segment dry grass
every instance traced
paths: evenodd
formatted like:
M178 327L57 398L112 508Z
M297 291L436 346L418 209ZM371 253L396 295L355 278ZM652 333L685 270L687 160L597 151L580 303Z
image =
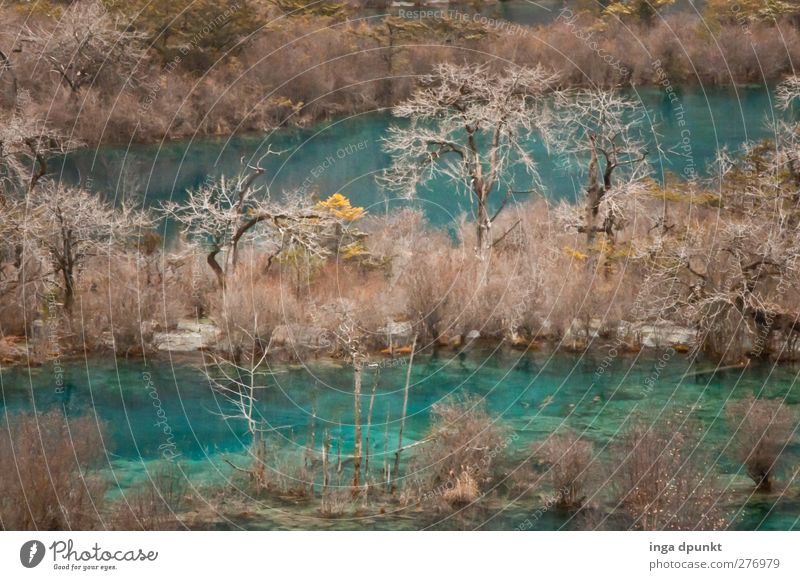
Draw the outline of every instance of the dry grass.
M151 480L126 493L124 497L113 506L111 515L112 527L117 530L138 531L152 531L181 529L183 526L178 514L185 508L188 487L185 475L175 466L160 466L150 476Z
M67 420L58 410L39 415L22 414L0 425L0 487L3 491L0 500L0 526L6 530L88 530L101 528L106 486L96 476L93 470L103 456L103 439L93 418L86 418Z

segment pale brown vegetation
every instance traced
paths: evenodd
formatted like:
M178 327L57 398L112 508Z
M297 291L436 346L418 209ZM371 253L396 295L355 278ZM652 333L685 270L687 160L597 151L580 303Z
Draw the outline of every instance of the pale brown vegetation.
M701 445L685 424L678 424L679 419L651 425L641 422L632 426L620 437L615 448L611 480L616 491L614 509L621 509L628 517L626 526L632 529L655 530L705 530L724 529L728 524L724 509L723 495L715 474L706 463Z
M468 504L476 501L496 483L501 472L506 449L510 441L509 436L501 424L485 410L484 404L479 399L467 398L462 401L450 401L434 405L431 411L431 430L426 443L419 446L407 468L405 485L411 484L416 493L416 500L442 506L454 506Z
M105 486L95 470L103 456L103 442L101 430L92 418L68 419L58 410L43 414L21 414L0 425L0 486L3 492L0 502L0 524L4 530L82 530L97 529L102 526L101 516L104 505Z
M185 474L175 466L159 466L148 474L148 480L126 492L121 500L117 501L111 509L111 524L113 529L133 531L153 531L181 529L183 526L179 517L180 512L186 507L188 486Z
M592 474L594 455L592 443L570 434L565 435L553 434L545 441L535 447L535 455L547 470L545 475L549 477L552 487L557 498L556 503L559 507L571 509L582 507L586 497L587 485Z

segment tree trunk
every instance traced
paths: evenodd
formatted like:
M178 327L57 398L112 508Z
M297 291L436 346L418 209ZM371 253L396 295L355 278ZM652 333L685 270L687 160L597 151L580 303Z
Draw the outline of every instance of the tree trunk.
M587 247L591 248L594 242L597 229L596 223L600 204L604 191L599 182L599 164L596 150L594 144L594 139L592 139L591 159L589 167L586 208L586 225Z
M67 265L62 267L62 272L65 285L64 296L64 308L67 313L71 314L74 303L74 274L71 266Z
M368 483L370 453L370 442L372 421L373 411L377 388L379 380L379 371L375 378L372 389L368 411L366 431L365 442L365 466L364 470L365 476L365 481Z
M361 406L362 368L362 362L358 356L353 356L354 374L354 418L355 432L354 455L354 464L353 487L355 491L360 485L361 460L362 452Z
M216 249L207 255L207 262L216 276L218 285L220 289L224 290L225 286L225 278L224 273L218 262L216 261L216 257L220 250Z
M417 337L415 334L412 344L407 373L404 391L404 395L401 419L400 423L398 441L398 448L395 455L394 468L394 478L391 487L393 493L397 487L397 479L399 471L401 453L403 446L403 434L405 421L407 413L409 390L414 356L416 348Z
M323 482L323 493L327 490L330 481L329 464L329 458L331 442L330 436L328 430L326 429L323 436L322 460Z
M479 257L483 258L488 252L491 247L492 242L491 229L491 219L489 215L487 204L487 196L482 193L478 193L477 198L478 202L477 215L477 252Z

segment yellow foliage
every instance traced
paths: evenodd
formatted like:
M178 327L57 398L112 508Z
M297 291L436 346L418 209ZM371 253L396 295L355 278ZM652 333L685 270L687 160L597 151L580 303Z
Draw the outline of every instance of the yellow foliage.
M588 255L568 246L565 246L564 249L565 254L570 257L582 261L588 260Z
M714 193L706 191L698 191L683 189L662 188L657 182L653 181L647 187L647 194L657 199L662 200L679 203L687 203L697 205L702 205L712 207L719 207L721 203L720 197Z
M368 254L367 249L359 242L354 242L345 246L341 250L341 255L343 259L347 260L352 259Z
M661 9L674 4L675 0L614 0L604 10L605 15L621 18L627 18L632 17L645 22L651 22L658 12Z
M330 211L336 218L351 222L361 219L366 213L363 207L353 207L349 199L340 193L335 193L326 200L317 203L317 209Z

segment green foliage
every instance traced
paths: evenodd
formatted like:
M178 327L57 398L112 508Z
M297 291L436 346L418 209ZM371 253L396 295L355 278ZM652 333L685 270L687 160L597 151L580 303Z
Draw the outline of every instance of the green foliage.
M800 14L800 5L796 2L781 0L741 0L734 2L727 0L708 0L706 11L708 18L723 22L745 24L761 21L772 21L787 17L797 18Z
M241 48L240 41L260 28L265 20L259 10L257 4L247 0L172 0L168 2L153 2L149 0L129 0L123 3L118 0L102 0L109 11L122 14L130 21L130 25L146 34L150 45L165 62L178 58L182 67L193 70L206 70L222 56L239 54Z
M329 0L310 2L302 0L269 0L269 3L275 6L288 16L296 17L311 16L318 16L331 17L337 19L345 19L348 13L348 8L347 3Z

